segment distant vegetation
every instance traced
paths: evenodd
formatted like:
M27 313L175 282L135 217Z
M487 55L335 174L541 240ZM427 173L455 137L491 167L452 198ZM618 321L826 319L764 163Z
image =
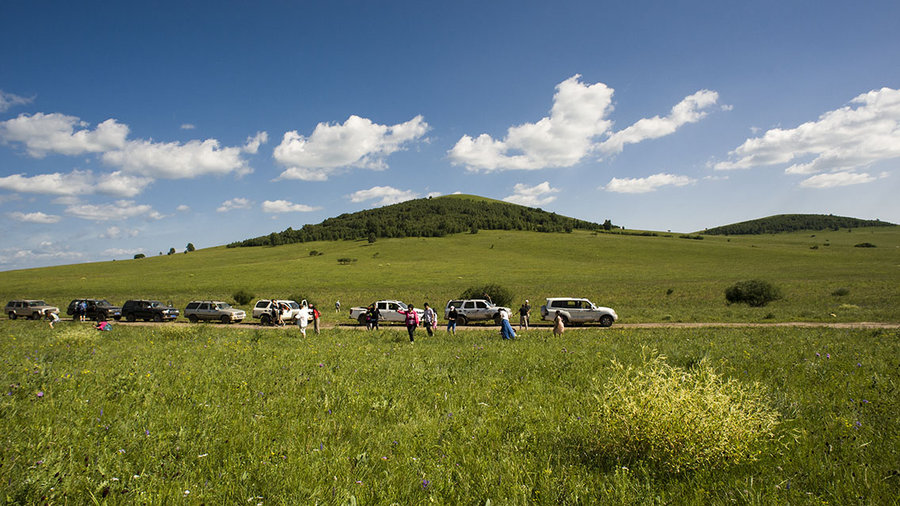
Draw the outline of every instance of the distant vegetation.
M798 231L803 230L837 230L843 228L852 228L882 226L893 226L892 223L875 220L865 220L854 218L829 215L803 214L784 214L717 227L705 230L701 233L709 235L744 235L763 234Z
M745 303L753 307L761 307L771 302L778 300L782 298L782 294L780 289L769 282L761 280L747 280L738 282L726 289L725 294L726 299L729 304L736 303Z
M356 240L365 239L372 243L378 238L438 237L465 232L476 233L480 230L515 230L545 232L570 232L574 229L594 230L610 230L617 227L607 220L604 225L567 217L529 207L476 197L459 195L453 195L435 198L419 199L327 219L318 224L304 226L297 231L292 228L247 240L231 243L227 247L268 246L326 240Z

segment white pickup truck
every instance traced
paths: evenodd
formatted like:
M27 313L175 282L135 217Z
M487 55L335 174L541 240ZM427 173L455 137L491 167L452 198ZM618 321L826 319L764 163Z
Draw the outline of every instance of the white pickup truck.
M398 312L398 310L407 311L408 307L405 303L395 300L380 300L372 304L379 310L380 316L379 321L394 322L405 322L406 315ZM367 307L354 307L350 309L349 317L355 320L361 325L366 325L366 316ZM415 310L421 320L425 310L416 307Z
M571 323L579 324L593 322L599 322L602 327L610 327L618 318L617 313L611 308L594 305L591 301L585 298L560 297L558 298L546 298L546 304L541 306L541 316L544 321L554 321L557 312L559 312L565 326Z
M461 300L449 300L444 311L444 318L447 320L451 305L455 308L458 314L457 321L457 325L467 325L469 322L493 320L495 324L500 325L500 310L505 309L508 315L512 314L510 308L495 305L488 301L483 299Z

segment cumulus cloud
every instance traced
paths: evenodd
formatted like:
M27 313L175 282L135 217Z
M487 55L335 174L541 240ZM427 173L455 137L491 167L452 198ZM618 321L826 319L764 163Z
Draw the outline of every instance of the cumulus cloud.
M823 177L809 177L800 184L811 188L826 188L840 185L870 182L878 178L860 171L877 162L900 158L900 90L883 88L862 94L851 100L849 105L823 114L815 121L806 122L793 129L774 128L767 131L760 137L751 138L729 153L731 159L713 165L716 170L746 169L754 167L791 163L785 170L786 174L805 175L819 174Z
M670 134L684 124L699 121L706 113L701 110L715 103L719 96L714 91L702 90L684 99L674 107L668 116L643 119L621 131L610 134L612 123L607 117L612 110L612 98L614 90L603 83L587 84L581 82L579 74L557 84L550 115L536 122L510 127L505 138L499 141L484 133L475 138L465 134L447 154L453 164L466 166L469 171L526 170L573 166L594 152L617 153L625 145Z
M23 213L21 212L11 212L7 215L14 220L28 223L51 224L59 222L62 218L59 216L46 214L42 212Z
M197 127L193 124L189 123L185 123L180 126L180 128L183 130L193 130Z
M105 221L126 219L141 216L155 220L162 219L164 216L154 210L150 205L142 204L137 204L133 201L129 200L119 200L112 203L100 204L74 204L67 207L65 213L82 219L94 221Z
M0 112L4 112L13 107L19 105L24 105L32 102L34 98L28 98L5 92L0 89Z
M188 212L192 209L187 205L183 204L176 206L176 211L181 212Z
M554 194L559 192L559 190L551 187L548 180L537 185L529 186L521 183L514 185L513 194L502 199L504 201L531 207L538 207L553 202L556 198Z
M222 147L216 139L208 139L203 141L193 140L182 144L178 142L162 143L147 141L129 141L122 149L106 152L101 156L104 163L122 168L122 170L151 176L155 178L167 178L171 179L192 178L203 175L221 175L234 172L239 175L249 174L252 170L241 156L242 148L236 147Z
M116 239L128 237L136 237L139 233L139 231L135 229L127 229L121 228L117 226L111 226L106 229L106 231L98 236L101 238L110 239Z
M96 174L89 170L74 170L68 173L60 173L42 174L34 176L26 176L22 174L16 174L0 178L0 189L4 189L24 193L32 193L67 196L87 195L96 193L122 197L134 197L154 181L146 177L126 175L119 170L108 174Z
M77 260L84 257L83 253L70 251L65 245L61 246L54 243L45 241L35 248L9 248L0 250L0 265L15 266L23 265L31 267L47 261L68 260Z
M271 201L267 200L262 203L261 207L264 212L277 214L281 213L296 212L309 212L318 210L321 208L301 204L297 204L284 200L279 200Z
M268 140L268 135L266 131L262 131L253 136L248 137L242 149L246 153L252 154L256 154L261 144L265 144Z
M80 155L86 153L99 153L124 147L129 130L128 126L111 119L104 121L91 131L88 124L76 117L57 113L36 113L32 115L22 114L15 118L0 122L0 137L6 142L15 142L22 143L31 157L41 158L51 153L70 155Z
M655 191L661 187L666 186L683 186L691 184L696 181L687 176L663 173L659 173L643 178L614 178L603 188L607 191L619 193L646 193Z
M239 197L238 198L230 199L225 201L217 208L217 212L227 212L236 209L249 209L251 206L251 201L245 198Z
M420 115L404 123L389 126L374 123L369 119L352 115L342 124L319 123L309 137L305 137L296 131L289 131L284 134L282 141L274 150L274 157L278 163L286 167L278 179L295 179L311 181L323 181L338 170L353 167L379 170L387 168L385 158L395 152L403 149L406 144L422 137L427 131L429 127Z
M388 186L376 186L369 189L357 191L348 196L352 202L357 203L373 200L377 201L375 206L383 206L410 200L417 198L419 194L410 190L401 190Z
M144 248L111 248L103 251L103 254L109 256L128 256L144 252Z

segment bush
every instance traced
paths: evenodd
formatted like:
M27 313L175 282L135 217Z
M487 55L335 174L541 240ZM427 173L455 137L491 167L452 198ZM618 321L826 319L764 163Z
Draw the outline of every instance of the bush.
M848 295L850 291L847 287L842 287L835 290L830 294L833 296L840 297Z
M495 284L489 284L482 286L474 286L467 289L460 297L463 299L479 299L483 298L483 294L487 293L495 305L511 307L514 297L512 292L508 289L502 286Z
M349 264L357 261L357 259L355 258L344 257L342 258L338 258L337 261L340 265L349 265Z
M138 253L134 255L134 259L138 259L145 258L146 256L146 255L142 253Z
M758 383L744 384L734 379L724 380L704 358L689 370L668 365L662 355L650 356L645 349L643 363L636 367L624 367L614 361L615 372L607 384L595 386L595 398L600 402L596 420L599 424L596 443L601 455L614 460L643 461L669 472L678 472L719 467L753 461L760 456L767 442L774 438L774 431L778 423L778 413L765 402L763 389Z
M857 244L853 247L862 248L874 248L877 246L873 244L868 242L864 242L862 243Z
M760 307L764 306L768 303L783 298L780 289L767 281L759 280L749 280L738 282L725 290L725 297L729 304L734 303L746 303L751 306L756 307Z
M243 289L241 289L233 294L233 298L235 302L239 305L246 305L250 303L256 295Z

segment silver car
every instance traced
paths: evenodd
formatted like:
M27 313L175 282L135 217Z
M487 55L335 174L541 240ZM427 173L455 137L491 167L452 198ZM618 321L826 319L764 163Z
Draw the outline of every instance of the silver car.
M219 321L224 324L234 323L238 323L245 319L246 315L245 311L234 308L228 303L220 301L191 301L186 307L183 314L187 318L194 324L201 320L210 321Z

